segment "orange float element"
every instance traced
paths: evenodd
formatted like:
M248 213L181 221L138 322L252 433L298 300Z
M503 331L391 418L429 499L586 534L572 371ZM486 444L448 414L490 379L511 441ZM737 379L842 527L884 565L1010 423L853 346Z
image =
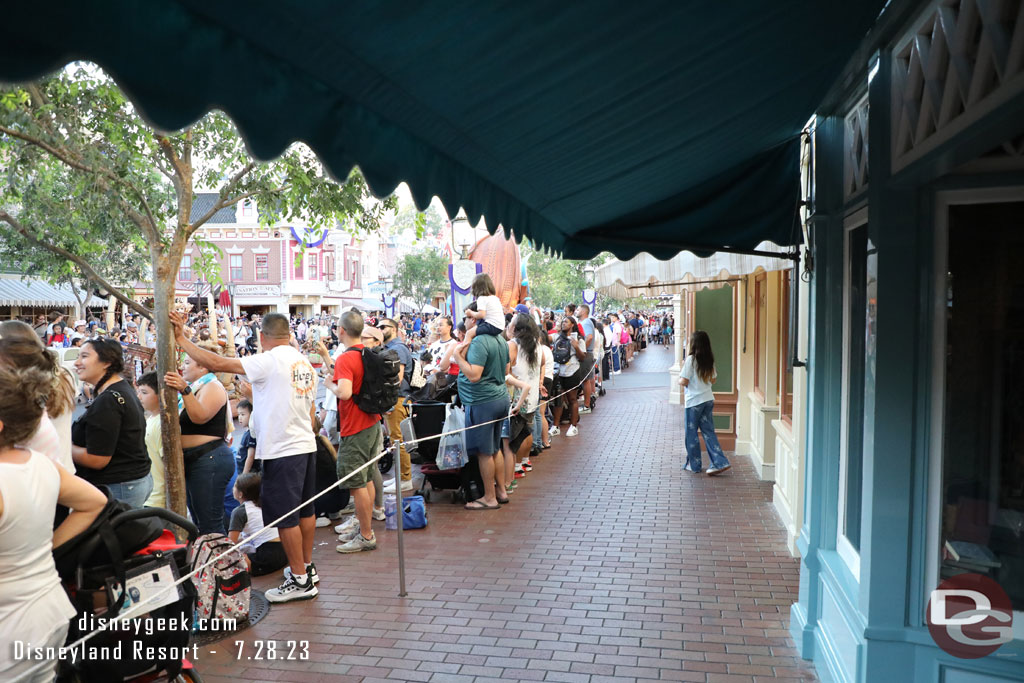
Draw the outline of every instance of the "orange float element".
M508 310L520 303L521 289L520 250L515 241L506 238L500 227L495 234L482 238L473 248L469 255L472 260L482 265L482 272L488 274L494 282L497 296Z

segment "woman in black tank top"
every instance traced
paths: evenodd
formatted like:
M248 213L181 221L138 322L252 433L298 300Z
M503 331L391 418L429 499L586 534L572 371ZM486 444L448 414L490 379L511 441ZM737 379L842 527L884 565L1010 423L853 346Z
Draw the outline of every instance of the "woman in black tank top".
M228 397L225 388L207 368L186 357L180 374L166 373L165 383L179 392L181 439L184 457L187 499L189 510L201 533L226 533L225 507L225 496L230 494L231 481L235 471L233 454L226 440L228 429Z

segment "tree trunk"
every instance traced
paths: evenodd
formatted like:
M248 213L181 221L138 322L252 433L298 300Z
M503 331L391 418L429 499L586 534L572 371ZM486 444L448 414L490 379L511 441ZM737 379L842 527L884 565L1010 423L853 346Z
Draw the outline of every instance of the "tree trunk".
M161 263L153 263L154 321L156 332L156 351L157 371L161 388L161 432L167 500L167 508L180 515L186 516L186 492L178 409L178 393L162 381L165 373L178 371L177 348L169 318L174 302L175 289L173 271L160 267Z

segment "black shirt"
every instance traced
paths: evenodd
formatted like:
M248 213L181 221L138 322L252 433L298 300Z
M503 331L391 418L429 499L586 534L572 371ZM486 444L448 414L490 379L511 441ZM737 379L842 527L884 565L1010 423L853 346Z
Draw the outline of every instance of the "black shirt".
M132 386L126 380L120 380L111 385L96 397L79 420L72 425L72 443L77 446L85 447L88 453L99 456L112 456L106 468L94 469L76 464L76 474L93 484L103 484L118 483L140 479L150 473L151 462L145 447L145 418L143 409Z

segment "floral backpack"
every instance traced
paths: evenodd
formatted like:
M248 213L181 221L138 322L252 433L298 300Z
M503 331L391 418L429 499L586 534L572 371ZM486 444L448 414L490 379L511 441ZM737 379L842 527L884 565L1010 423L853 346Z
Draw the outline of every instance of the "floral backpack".
M189 561L192 571L192 580L197 592L195 611L195 622L200 623L215 619L232 619L242 622L249 617L251 580L243 550L238 546L212 564L201 569L207 562L223 553L234 545L223 533L213 533L199 536L189 549Z

